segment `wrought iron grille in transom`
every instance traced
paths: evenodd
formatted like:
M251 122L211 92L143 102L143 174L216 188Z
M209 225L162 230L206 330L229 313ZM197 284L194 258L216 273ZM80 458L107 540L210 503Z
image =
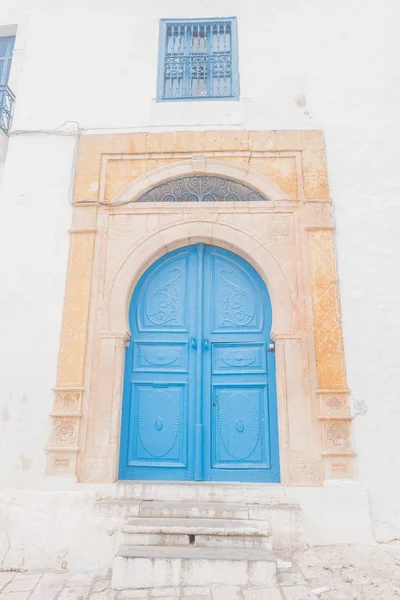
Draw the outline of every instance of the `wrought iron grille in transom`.
M219 177L202 175L203 176L193 176L180 178L172 181L163 183L142 194L136 202L215 202L262 201L266 200L259 192L243 184L233 180Z
M165 20L161 22L160 46L160 65L158 99L163 100L194 99L221 98L219 99L238 97L237 46L236 19L227 19L176 21Z

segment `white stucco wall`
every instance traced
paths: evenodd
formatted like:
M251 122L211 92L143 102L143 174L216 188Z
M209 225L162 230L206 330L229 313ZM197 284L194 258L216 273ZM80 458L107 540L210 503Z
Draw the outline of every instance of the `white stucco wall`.
M1 330L0 361L1 398L0 403L1 485L8 487L37 485L43 476L45 461L44 447L49 433L48 416L52 409L54 380L56 368L69 240L68 229L71 210L69 192L72 184L71 169L75 140L71 137L21 135L10 139L1 190L0 248L2 283L0 298Z
M357 452L357 479L369 492L376 537L381 541L400 537L400 487L398 476L400 398L399 323L398 299L400 294L398 225L400 221L399 136L400 85L397 62L400 50L397 31L400 10L397 0L247 0L153 0L148 3L129 0L1 0L0 26L18 25L16 52L10 83L18 98L0 190L0 265L3 285L0 297L0 485L7 488L43 486L46 444L55 378L67 256L70 201L76 143L73 127L92 132L207 128L258 129L323 128L326 136L331 193L335 203L338 260L349 387L356 402L367 410L354 419L354 445ZM211 17L238 16L241 101L237 102L155 103L158 43L158 20L163 17Z

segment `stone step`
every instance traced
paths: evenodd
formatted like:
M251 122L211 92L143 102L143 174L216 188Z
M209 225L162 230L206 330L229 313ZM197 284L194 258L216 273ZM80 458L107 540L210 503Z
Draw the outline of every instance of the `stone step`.
M174 502L142 501L137 508L136 515L145 517L192 518L250 520L259 520L264 521L269 520L272 511L277 510L294 511L299 509L298 505L281 504L276 504L272 505L268 504L235 503L225 502Z
M285 503L285 489L281 484L249 483L191 482L119 482L116 486L116 494L119 499L126 499L142 501L161 501L168 502L172 501L197 502L225 502L242 503L244 500L249 503L276 504Z
M263 521L238 520L228 519L203 519L181 518L140 518L129 519L123 527L122 531L128 533L162 533L179 534L183 533L190 534L225 536L233 535L270 536L271 530L268 523Z
M271 529L274 549L283 549L289 551L302 546L303 520L303 512L299 505L284 503L267 503L233 502L214 501L210 502L204 501L191 502L135 500L115 498L98 501L97 508L110 517L122 519L127 519L132 517L218 519L225 519L261 521L268 521ZM246 490L243 490L243 497L246 497Z
M274 585L276 581L276 560L274 555L266 550L206 548L200 548L191 546L183 547L133 546L123 544L114 560L112 576L112 587L117 590L162 587L204 586L211 585L252 586L257 587Z
M261 521L218 519L162 518L130 518L122 528L122 545L173 546L214 547L227 548L247 548L251 549L258 548L272 549L271 529L268 522Z
M220 519L236 519L240 520L259 519L264 520L260 516L260 505L250 505L243 503L209 502L172 502L144 501L140 504L139 511L140 516L147 517L191 518Z

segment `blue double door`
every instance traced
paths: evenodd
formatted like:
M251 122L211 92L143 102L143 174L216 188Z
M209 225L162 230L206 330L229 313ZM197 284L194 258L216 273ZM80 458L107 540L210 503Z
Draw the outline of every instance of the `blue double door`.
M146 480L279 481L279 465L274 353L270 351L271 305L266 286L256 271L245 261L232 253L217 247L197 244L167 254L152 265L141 278L132 297L130 311L131 340L126 352L119 479Z

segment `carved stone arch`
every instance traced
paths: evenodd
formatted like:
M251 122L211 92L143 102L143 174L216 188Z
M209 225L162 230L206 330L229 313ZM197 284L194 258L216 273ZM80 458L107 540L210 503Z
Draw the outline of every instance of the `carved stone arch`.
M229 249L248 261L258 272L266 284L271 299L273 316L272 335L289 333L292 327L293 309L289 286L280 266L273 256L259 240L245 232L226 224L218 224L212 221L200 220L202 221L183 222L161 229L152 235L142 239L140 243L135 246L120 266L113 281L108 308L109 319L108 323L110 331L121 335L129 334L128 314L130 301L133 290L140 277L151 263L168 251L194 243L201 242Z
M174 180L195 175L206 175L229 179L237 182L257 192L266 200L272 201L291 200L283 190L263 176L236 166L207 158L199 157L194 157L190 160L186 160L166 165L151 171L129 183L113 200L111 204L116 205L126 204L137 201L144 193L161 184L173 181Z

